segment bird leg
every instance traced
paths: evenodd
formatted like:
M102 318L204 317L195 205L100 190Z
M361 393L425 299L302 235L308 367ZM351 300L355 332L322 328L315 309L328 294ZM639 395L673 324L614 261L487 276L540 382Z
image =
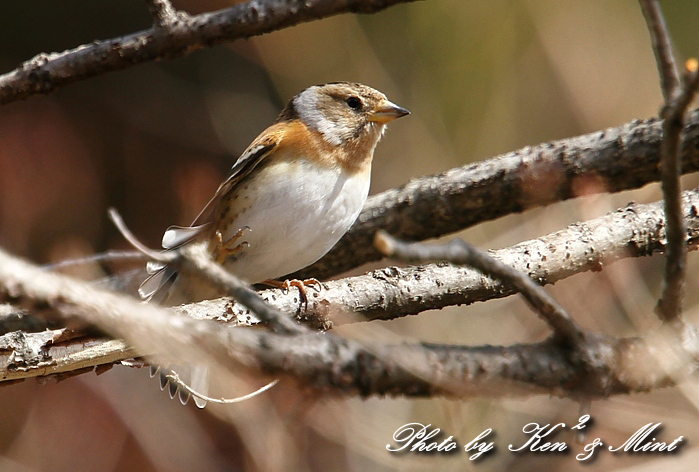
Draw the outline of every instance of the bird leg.
M320 281L314 278L304 279L305 280L293 279L287 279L282 282L277 280L269 279L262 282L267 285L287 291L292 287L298 287L301 300L304 304L308 304L307 287L316 286L316 290L320 291L322 289L322 285Z
M213 252L213 258L218 264L222 264L229 257L237 253L248 246L248 242L242 242L241 244L235 245L234 244L243 234L245 230L249 230L249 226L244 226L239 230L230 238L224 242L223 240L223 236L220 230L215 231L214 242L215 246Z

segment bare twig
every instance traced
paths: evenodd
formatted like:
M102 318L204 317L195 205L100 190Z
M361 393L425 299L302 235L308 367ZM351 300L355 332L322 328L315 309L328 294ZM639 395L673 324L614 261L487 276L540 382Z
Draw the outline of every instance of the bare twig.
M180 379L179 375L176 372L170 371L165 377L171 382L179 388L185 391L192 396L206 402L221 404L231 404L238 403L249 400L265 392L275 386L279 382L278 378L272 381L255 391L240 397L230 398L213 398L195 390Z
M669 33L667 29L663 15L657 0L639 0L640 5L648 27L659 73L661 83L661 87L665 102L668 103L673 100L680 91L680 78L675 58Z
M370 197L356 223L328 255L307 269L294 273L290 277L301 279L313 277L324 279L383 257L371 244L376 231L384 229L398 238L409 240L422 240L451 233L481 222L579 196L595 192L616 192L640 187L659 179L659 149L663 134L663 123L659 118L646 121L634 121L620 127L526 148L470 165L449 170L441 174L414 179L401 187ZM684 145L681 150L683 173L699 171L699 111L693 111L683 132Z
M661 175L667 225L667 241L666 262L663 281L663 291L657 306L657 311L663 320L670 322L677 321L681 315L685 281L687 252L686 241L686 225L682 214L680 196L681 188L680 181L681 169L680 150L686 110L695 95L699 79L696 60L687 62L680 93L666 103L662 113L664 120L664 138L661 144Z
M682 214L680 196L681 190L680 179L682 164L680 153L686 111L695 94L697 86L697 60L687 61L681 84L669 33L657 0L639 0L650 34L659 74L664 100L664 106L661 112L663 120L663 138L660 145L661 179L664 198L667 228L667 241L666 262L663 281L663 290L656 309L659 316L666 322L679 322L682 309L682 302L686 269L686 229Z
M69 267L88 265L98 263L120 261L125 261L144 262L149 258L140 251L127 251L115 250L113 251L108 251L83 257L64 260L53 264L46 265L45 268L49 270L60 270Z
M176 254L173 252L170 253L161 251L155 251L149 248L138 240L132 232L128 228L118 212L115 208L108 208L108 215L109 217L122 235L127 241L131 245L145 256L152 260L166 264L174 262L176 258Z
M427 262L434 261L447 261L453 264L472 266L482 273L514 287L521 293L533 309L550 325L556 337L567 342L574 347L581 347L585 339L585 334L577 325L562 306L540 286L524 273L496 259L484 252L459 239L452 240L448 243L428 245L420 243L408 243L395 239L383 230L376 233L375 246L386 256L411 261Z
M219 11L186 17L181 16L166 28L158 27L121 37L102 41L96 41L59 53L41 54L23 64L16 69L0 76L0 105L40 94L46 94L71 83L143 63L165 58L179 57L204 47L270 32L305 22L323 18L342 13L373 13L397 4L415 0L308 0L301 2L294 0L252 0Z

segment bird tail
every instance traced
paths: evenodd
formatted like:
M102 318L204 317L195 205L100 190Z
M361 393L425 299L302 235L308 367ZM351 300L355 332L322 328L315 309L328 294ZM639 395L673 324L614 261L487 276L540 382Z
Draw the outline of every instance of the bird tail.
M208 368L204 366L196 366L180 366L164 369L157 366L151 366L151 377L158 375L161 389L167 388L171 398L177 396L182 404L187 404L191 394L167 376L174 373L185 383L189 383L190 388L205 395L208 391ZM144 300L164 305L168 304L172 287L178 276L177 268L161 262L152 261L147 263L146 269L149 275L141 284L138 290L139 296ZM172 226L165 231L162 240L163 252L170 252L195 241L211 226L207 223L202 225L186 227ZM207 402L195 395L194 400L198 408L204 408Z
M181 383L189 382L188 387L193 391L203 395L208 395L208 368L204 366L180 366L164 368L154 365L150 367L150 378L158 376L161 390L167 389L171 399L177 397L182 405L186 405L192 396L195 403L198 408L204 408L207 402L202 398L192 395L179 384L167 376L175 374Z
M173 266L158 262L148 262L147 267L148 277L143 281L138 290L139 296L144 300L161 304L168 298L169 291L176 279L178 274L177 270ZM196 240L206 231L210 224L209 223L201 225L187 227L173 226L169 227L165 232L162 239L162 247L165 252L173 251Z

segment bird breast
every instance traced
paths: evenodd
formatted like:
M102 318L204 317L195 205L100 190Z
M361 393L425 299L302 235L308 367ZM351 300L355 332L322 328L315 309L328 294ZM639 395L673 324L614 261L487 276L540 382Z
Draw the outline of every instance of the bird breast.
M222 204L224 217L219 227L224 241L234 236L241 228L248 227L236 243L246 243L244 248L224 262L226 269L252 283L283 276L312 264L328 252L356 220L366 200L370 182L370 166L366 166L362 171L351 173L338 166L332 167L320 162L297 158L292 161L281 159L263 165L236 186Z

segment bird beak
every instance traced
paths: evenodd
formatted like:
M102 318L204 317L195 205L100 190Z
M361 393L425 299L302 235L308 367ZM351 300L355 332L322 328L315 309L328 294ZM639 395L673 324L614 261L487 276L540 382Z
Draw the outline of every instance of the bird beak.
M408 110L397 105L385 99L381 104L369 114L368 120L372 122L376 122L384 124L411 113Z

